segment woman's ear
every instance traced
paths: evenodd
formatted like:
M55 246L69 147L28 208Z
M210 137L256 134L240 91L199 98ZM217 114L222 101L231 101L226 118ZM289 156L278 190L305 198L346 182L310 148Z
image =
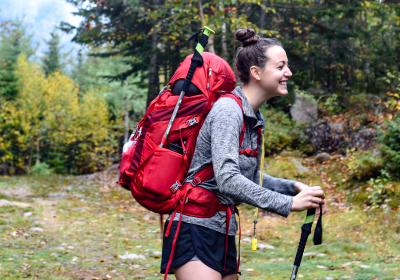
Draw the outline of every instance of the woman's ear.
M255 66L251 66L250 69L250 73L252 77L258 81L260 81L261 80L260 71L259 67Z

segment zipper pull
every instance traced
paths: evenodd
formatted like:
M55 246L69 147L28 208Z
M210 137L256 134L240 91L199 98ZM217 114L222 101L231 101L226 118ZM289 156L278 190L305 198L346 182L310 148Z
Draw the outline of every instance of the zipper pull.
M210 68L209 67L209 72L207 85L207 89L209 89L209 81L212 73L212 69Z

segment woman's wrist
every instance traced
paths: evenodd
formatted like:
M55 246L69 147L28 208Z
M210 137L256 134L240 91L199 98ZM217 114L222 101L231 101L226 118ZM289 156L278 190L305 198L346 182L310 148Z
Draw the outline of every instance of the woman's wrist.
M296 182L294 185L295 190L296 194L300 193L303 190L309 187L309 186L305 184L300 182Z

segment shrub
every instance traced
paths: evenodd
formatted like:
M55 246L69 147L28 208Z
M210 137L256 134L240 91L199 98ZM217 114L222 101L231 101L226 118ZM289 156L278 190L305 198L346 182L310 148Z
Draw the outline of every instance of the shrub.
M382 204L387 197L387 186L391 180L391 178L389 174L386 170L382 170L382 175L375 179L371 178L368 183L371 188L372 188L372 192L370 196L368 196L372 205L378 205Z
M265 119L265 150L266 154L270 154L287 149L299 148L303 152L308 152L311 148L307 143L307 137L302 133L303 129L302 126L296 124L294 120L290 119L289 115L275 109L262 109L263 114Z
M386 121L386 128L387 128L385 132L381 131L378 138L379 148L381 152L385 167L391 172L398 177L400 177L400 116L392 120Z
M31 175L49 175L53 174L53 171L47 163L38 163L40 164L36 164L27 172Z
M338 114L343 112L345 108L343 95L339 94L331 94L333 95L325 96L321 96L318 100L320 110L321 109L326 112L330 115Z
M383 162L381 156L376 154L371 151L367 151L362 153L354 152L356 150L352 148L352 151L348 151L349 159L348 167L349 177L357 178L359 180L368 180L371 178L375 178L379 176L383 167Z

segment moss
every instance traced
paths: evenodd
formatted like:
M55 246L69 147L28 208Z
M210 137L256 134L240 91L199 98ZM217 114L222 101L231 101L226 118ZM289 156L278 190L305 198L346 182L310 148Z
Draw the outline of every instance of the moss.
M349 198L349 200L351 203L362 204L368 201L369 200L368 197L370 194L369 192L363 189L358 190L360 191L356 191L352 192L352 194Z
M388 205L393 208L397 208L400 207L400 193L396 193L398 194L389 197L390 201L389 199Z

